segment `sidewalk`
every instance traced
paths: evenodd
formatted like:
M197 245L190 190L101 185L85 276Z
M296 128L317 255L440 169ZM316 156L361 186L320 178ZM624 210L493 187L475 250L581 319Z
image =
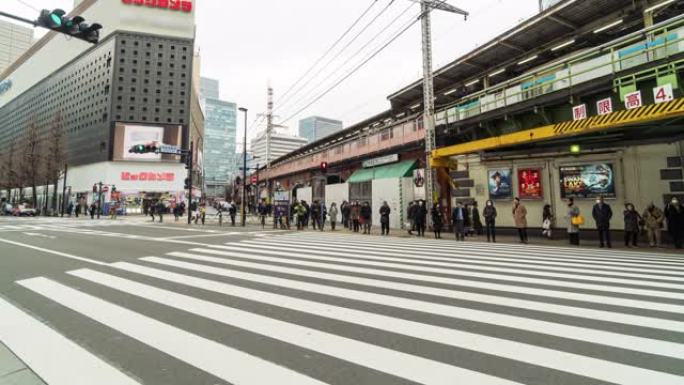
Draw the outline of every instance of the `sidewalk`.
M32 371L1 342L0 343L0 384L5 385L46 385L44 381L41 379Z

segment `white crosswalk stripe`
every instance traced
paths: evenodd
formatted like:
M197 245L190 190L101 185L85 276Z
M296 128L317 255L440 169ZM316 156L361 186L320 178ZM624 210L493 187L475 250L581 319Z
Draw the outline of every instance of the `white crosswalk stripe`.
M584 250L412 240L328 234L290 233L208 247L197 247L89 269L74 270L61 277L36 277L17 283L42 298L74 311L73 316L94 321L219 379L235 384L457 384L652 384L665 385L684 384L684 259L675 255ZM241 339L213 340L191 326L203 319L248 333ZM279 348L299 352L292 357L266 354ZM90 345L82 354L101 355ZM54 343L58 348L71 342L64 338ZM0 338L7 329L0 320Z

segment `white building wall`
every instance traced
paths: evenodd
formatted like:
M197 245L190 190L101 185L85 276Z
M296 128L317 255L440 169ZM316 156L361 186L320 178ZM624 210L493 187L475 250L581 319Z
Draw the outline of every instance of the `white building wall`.
M327 185L325 187L325 201L326 207L330 207L333 202L337 204L338 210L341 205L343 201L349 201L349 183L343 183L339 184Z
M402 204L401 200L402 190L402 178L390 178L388 179L378 179L372 181L372 223L374 227L380 227L380 217L379 210L385 200L388 204L391 210L390 217L390 228L401 228L400 215Z
M306 201L310 205L312 201L312 187L303 187L298 189L297 190L297 200L301 201L302 200Z

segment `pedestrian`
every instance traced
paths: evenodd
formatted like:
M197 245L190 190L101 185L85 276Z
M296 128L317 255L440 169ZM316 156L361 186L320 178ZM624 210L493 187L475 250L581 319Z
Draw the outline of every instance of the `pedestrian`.
M328 214L330 218L331 227L332 231L335 231L337 218L338 214L338 209L335 202L332 202L330 206L330 211L329 209ZM344 204L347 202L345 201L342 203ZM344 224L344 219L343 222Z
M90 213L91 219L95 219L95 214L97 210L97 206L94 201L90 206Z
M580 226L584 224L584 219L581 215L579 208L574 205L574 200L572 197L567 199L568 209L566 217L567 221L568 221L567 230L569 238L569 242L571 245L580 246Z
M360 212L361 208L358 201L355 201L352 205L350 209L350 216L352 224L352 231L358 233L360 228Z
M344 199L341 205L340 204L339 212L340 210L342 224L344 228L349 228L350 226L349 220L350 212L350 203L345 200Z
M308 228L311 214L311 209L309 205L306 201L302 200L301 203L304 209L304 217L303 226L304 228Z
M155 221L156 205L154 202L150 202L149 206L148 207L148 212L152 219L153 224Z
M542 235L548 239L552 239L552 231L554 216L550 204L546 204L543 208L542 219Z
M467 211L463 206L461 202L457 202L456 205L452 211L452 222L456 240L459 241L465 241L465 224L467 216Z
M259 216L261 225L263 230L265 227L266 218L268 207L267 209L266 200L262 199L259 203L257 207L257 213Z
M677 197L673 197L665 209L665 216L667 220L668 230L673 240L676 249L682 249L684 242L684 210Z
M237 207L234 201L232 202L231 202L228 208L228 212L230 217L231 222L231 226L233 226L233 228L236 224L236 220Z
M201 222L203 226L205 225L206 213L206 204L201 204L200 207L200 216Z
M360 210L360 218L363 226L363 230L364 230L363 234L369 234L369 236L371 232L372 220L372 210L369 202L364 202Z
M526 218L527 214L527 210L525 206L520 202L520 198L516 197L513 202L513 208L512 212L514 219L515 225L518 230L520 241L520 243L526 244L528 243L527 224L527 220Z
M324 201L321 201L319 211L320 211L319 220L319 227L320 231L324 231L325 224L327 216L327 209Z
M413 235L413 231L417 230L416 229L416 226L415 217L417 205L415 201L410 201L407 210L407 217L409 222L409 226L408 231L409 235Z
M477 235L482 235L483 233L483 225L481 219L477 201L474 201L472 205L471 215L470 215L473 225L474 233Z
M164 202L161 200L160 200L157 205L157 213L159 217L159 223L162 223L163 221L163 215L166 207L165 206Z
M69 202L68 208L67 211L69 217L73 216L72 215L73 209L74 211L74 206L73 202ZM4 202L3 205L4 207Z
M116 220L117 218L117 213L119 206L118 207L118 202L115 201L114 203L113 201L110 207L110 219L112 220Z
M310 217L313 228L313 230L316 230L318 226L319 228L320 210L320 204L318 200L314 200L310 207Z
M305 209L301 201L299 202L295 202L295 207L294 211L296 218L297 231L298 230L303 230L304 226L305 214Z
M427 210L424 200L420 200L416 206L415 210L414 219L417 231L420 237L424 237L425 235L426 224Z
M653 204L655 203L650 203L642 216L647 235L648 242L650 247L661 247L661 233L664 226L665 218L664 212Z
M389 223L390 225L390 216L391 210L387 202L385 201L384 201L379 211L380 216L381 230L381 234L384 235L389 235L390 228Z
M487 236L487 242L492 242L496 243L496 226L495 224L497 215L497 211L492 200L488 200L485 207L483 211L483 215L485 219L486 232Z
M464 204L464 232L465 236L470 237L474 234L473 222L472 219L472 206L468 204Z
M597 197L597 199L592 211L592 216L595 221L600 242L600 247L603 248L606 246L610 249L612 247L611 243L610 228L610 221L613 215L610 205L604 202L603 196Z
M638 235L640 232L640 227L639 223L642 222L642 218L636 210L633 204L629 203L625 204L624 219L624 233L625 237L624 239L626 247L638 247L637 241Z
M443 226L444 221L443 220L441 203L438 202L432 207L431 212L431 217L433 229L434 234L436 239L441 239L441 233Z

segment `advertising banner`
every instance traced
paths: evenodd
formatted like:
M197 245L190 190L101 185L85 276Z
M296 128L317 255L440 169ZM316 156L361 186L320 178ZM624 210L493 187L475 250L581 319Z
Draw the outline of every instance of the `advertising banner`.
M599 163L574 166L560 167L560 188L562 198L572 198L589 199L603 196L606 198L615 198L616 196L613 165L608 163Z
M130 153L128 151L133 145L146 144L156 142L160 143L163 142L164 128L155 126L148 126L126 125L125 129L123 151L123 159L128 160L161 160L161 154L151 153L142 154Z
M507 199L512 198L512 182L511 177L512 173L510 168L504 168L500 169L488 170L488 187L490 199L496 200L499 199Z
M517 176L518 174L518 196L520 199L533 200L538 200L543 199L543 193L541 181L541 169L518 169Z

